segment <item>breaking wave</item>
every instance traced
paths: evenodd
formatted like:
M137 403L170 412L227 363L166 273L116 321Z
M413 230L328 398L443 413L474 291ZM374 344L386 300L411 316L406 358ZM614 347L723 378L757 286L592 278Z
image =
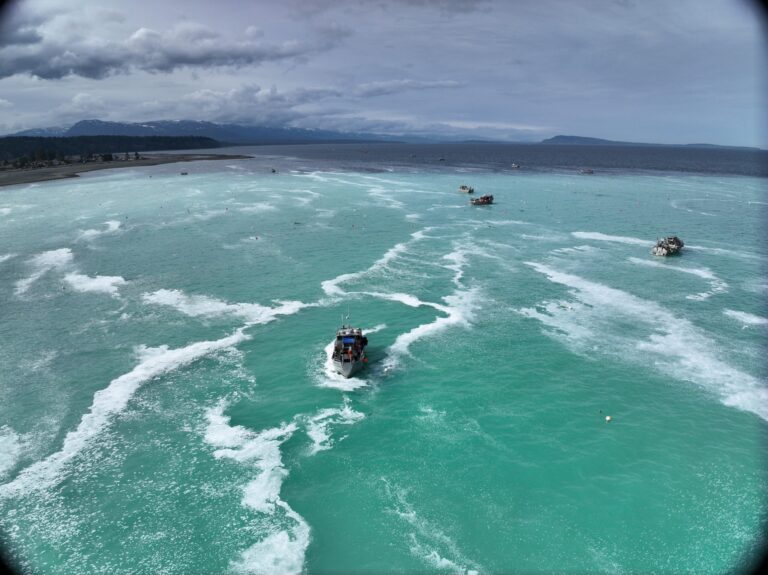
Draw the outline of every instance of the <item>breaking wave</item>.
M39 254L28 260L27 265L33 268L33 273L26 278L16 282L15 294L19 295L25 293L34 283L49 271L68 267L73 261L74 257L72 251L68 248L62 248L60 249L47 251Z
M74 289L79 292L96 292L109 294L113 297L119 297L118 287L127 283L125 279L119 276L99 276L91 277L75 273L70 273L64 276L64 280Z

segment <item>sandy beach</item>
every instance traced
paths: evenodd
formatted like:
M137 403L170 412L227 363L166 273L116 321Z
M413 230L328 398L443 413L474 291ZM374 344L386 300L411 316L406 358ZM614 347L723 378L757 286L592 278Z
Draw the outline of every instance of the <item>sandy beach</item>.
M137 160L115 160L108 162L97 162L81 163L39 168L0 170L0 186L5 186L76 177L81 173L97 170L150 166L171 163L185 162L205 160L223 160L246 159L252 157L243 155L209 154L188 154L169 154L143 155Z

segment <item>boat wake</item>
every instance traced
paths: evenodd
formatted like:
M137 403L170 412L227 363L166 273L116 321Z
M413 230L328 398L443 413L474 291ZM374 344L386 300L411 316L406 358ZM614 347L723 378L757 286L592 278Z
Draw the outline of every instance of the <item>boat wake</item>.
M598 232L591 232L577 231L570 234L577 238L590 240L611 242L614 243L620 243L632 245L652 246L654 242L638 238L623 236L618 236L605 234Z
M136 350L139 361L133 370L111 381L107 387L96 392L88 413L83 415L76 429L67 433L60 450L22 470L13 481L0 486L0 497L16 496L48 488L61 481L64 468L70 462L110 425L113 418L124 410L130 400L141 386L154 378L186 366L202 358L233 347L250 338L244 332L244 328L240 328L230 335L218 340L196 342L181 348L171 349L165 345L154 348L139 346Z
M205 432L205 442L215 449L213 456L218 459L226 458L253 469L256 473L255 477L243 487L242 505L258 514L263 520L258 522L259 531L266 531L266 535L243 551L238 559L232 561L230 567L234 572L264 575L287 575L301 572L310 538L310 528L305 520L280 498L281 485L288 473L282 462L280 446L291 437L297 429L296 423L283 424L277 427L255 432L240 426L232 426L224 412L228 405L228 400L222 400L206 413L207 426Z
M663 263L655 260L644 260L639 258L631 257L627 260L638 265L671 270L696 276L709 282L710 286L710 291L696 294L686 295L687 299L702 301L716 294L728 292L728 284L723 280L718 277L708 268L695 268L683 267L672 265L664 261Z
M559 271L540 263L524 262L552 282L567 287L575 302L542 302L538 307L518 309L519 314L542 322L550 336L561 341L575 352L592 357L595 353L642 365L647 365L679 380L692 382L718 397L726 405L751 412L768 421L768 389L763 381L730 365L723 358L720 346L704 332L685 319L678 317L655 302L645 300L620 290ZM635 326L632 334L626 332L625 325Z

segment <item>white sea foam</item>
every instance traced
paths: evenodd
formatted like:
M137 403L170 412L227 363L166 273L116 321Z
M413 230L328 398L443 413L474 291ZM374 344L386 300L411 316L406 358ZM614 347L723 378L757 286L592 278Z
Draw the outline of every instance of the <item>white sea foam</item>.
M655 260L650 260L631 257L627 259L631 262L640 265L671 270L696 276L709 282L711 288L709 292L704 292L686 296L687 299L698 300L704 300L715 294L728 292L728 284L717 276L708 268L693 268L674 265L665 260L663 262Z
M768 325L768 319L760 316L755 315L745 312L728 309L724 309L722 313L742 323L744 327Z
M423 306L433 307L433 308L446 313L450 313L448 306L436 303L422 301L417 297L410 294L400 293L368 292L358 292L360 293L385 300L398 302L410 307L417 308Z
M364 270L357 272L342 274L332 279L321 282L321 286L323 290L327 295L332 297L344 295L346 292L338 286L343 284L379 271L386 268L394 260L408 250L410 244L414 242L420 241L426 237L424 234L433 229L431 226L410 234L412 239L407 242L397 244L388 250L380 259L375 261L370 267Z
M351 406L349 400L345 397L343 406L339 408L331 408L321 409L319 412L308 418L306 425L306 433L313 443L310 449L310 455L314 455L320 451L331 449L333 446L333 439L331 435L330 427L338 425L351 425L365 418L365 414L355 411Z
M685 244L685 250L698 251L711 254L727 256L731 258L735 257L740 259L751 260L765 260L766 258L758 254L739 249L739 250L702 246L697 245Z
M23 441L19 434L7 425L3 425L0 429L0 479L4 479L9 472L15 467L19 460L23 451Z
M324 347L324 354L325 360L323 364L323 374L317 386L336 389L347 392L363 387L367 386L367 382L365 379L358 377L345 378L334 369L332 361L332 351L336 340L332 340Z
M389 190L379 187L368 188L368 195L378 201L377 205L394 209L401 209L405 207L404 203L392 197Z
M694 383L719 397L724 404L754 413L768 421L768 390L763 381L726 363L722 356L721 346L704 332L685 319L678 317L657 303L645 300L620 290L573 275L561 272L543 264L526 262L530 266L553 282L571 288L570 294L578 301L570 302L544 302L536 308L526 308L518 310L522 315L536 319L549 328L549 334L577 352L591 356L595 354L607 355L649 366L675 378ZM625 325L632 325L635 334L628 334Z
M230 567L234 572L246 575L297 575L303 571L306 550L310 541L310 528L304 519L283 502L277 503L284 511L287 518L295 523L289 534L288 530L276 530L263 539L244 551L239 559L231 563Z
M471 258L482 258L500 260L502 259L494 253L496 248L501 247L497 242L487 242L483 243L465 238L461 240L454 240L452 243L453 251L443 256L441 259L450 262L442 266L454 272L452 282L457 288L461 287L464 273L464 269L469 263Z
M126 285L126 281L121 276L99 276L91 277L75 273L70 273L64 276L65 281L72 286L73 289L80 292L95 292L106 293L114 297L119 297L118 286Z
M15 294L19 295L25 293L35 282L48 272L52 270L65 268L71 264L74 256L72 252L68 247L55 250L47 251L37 255L27 261L27 265L33 269L33 273L28 277L16 282Z
M6 254L0 255L0 263L2 263L15 257L16 255L17 254L10 253L8 254Z
M109 425L113 417L123 411L132 397L143 384L157 377L188 365L204 357L237 345L250 337L240 328L231 335L218 340L196 342L181 348L169 349L166 345L155 348L140 346L136 349L139 362L133 370L111 381L107 387L96 392L89 412L83 415L76 429L67 433L60 450L26 468L11 482L0 486L0 497L14 496L54 485L61 479L62 468L77 455L97 436Z
M520 238L527 240L539 241L548 242L558 242L563 241L564 237L563 236L554 234L546 235L538 234L540 235L532 234L520 234Z
M412 221L416 221L421 219L421 215L416 213L411 213L413 214L407 214L405 217L406 220Z
M588 245L581 245L577 246L562 248L555 249L550 252L553 254L561 254L584 253L595 253L600 251L598 249Z
M281 315L292 315L304 308L316 306L318 304L308 304L298 301L274 301L278 304L275 308L253 303L240 303L232 304L213 298L201 295L188 296L179 290L162 289L151 293L145 293L142 297L144 302L152 304L169 306L189 316L195 317L204 316L223 316L228 315L240 317L250 324L263 324L274 320Z
M675 209L679 209L691 213L696 213L701 215L710 216L716 216L716 214L691 209L684 206L681 206L681 202L678 200L671 200L669 205ZM692 201L697 201L708 200L705 198L690 198L685 202ZM727 201L725 200L718 200L721 201Z
M398 366L401 357L410 355L410 346L417 341L440 333L451 327L458 326L469 326L472 320L477 298L478 290L474 288L469 290L457 290L451 295L442 298L446 304L444 310L447 316L437 318L432 322L420 325L405 333L399 335L387 351L387 357L384 363L384 369L392 369Z
M585 239L618 243L637 245L641 245L651 247L653 246L653 242L639 238L609 235L598 232L589 232L577 231L572 233L573 236L581 239Z
M110 220L104 223L106 227L103 229L96 229L80 230L77 241L91 241L103 235L114 234L122 231L121 222L116 220Z
M251 574L278 575L299 574L303 567L306 549L309 545L310 529L305 520L288 506L280 497L281 486L289 471L283 467L280 446L291 437L297 428L295 423L284 424L258 432L239 426L230 426L230 418L224 414L228 404L223 400L206 412L207 425L204 438L207 443L215 448L214 457L231 459L254 470L257 475L243 487L242 505L258 513L274 517L279 510L291 527L286 527L285 522L269 522L269 532L259 541L243 551L239 559L232 561L231 567L234 571Z
M453 539L446 534L441 525L421 516L407 498L407 494L403 489L392 486L384 479L385 490L393 505L391 512L400 519L410 528L407 537L411 554L431 567L440 571L460 575L477 575L483 571L482 567L474 561L466 557Z
M11 214L12 210L11 208L5 207L0 207L0 216L6 216Z

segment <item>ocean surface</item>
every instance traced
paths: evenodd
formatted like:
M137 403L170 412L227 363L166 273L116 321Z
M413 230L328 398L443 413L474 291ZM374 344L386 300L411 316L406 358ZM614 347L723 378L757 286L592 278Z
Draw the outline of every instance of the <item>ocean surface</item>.
M26 574L284 574L729 573L747 569L766 540L768 393L765 353L768 333L768 183L764 153L724 150L476 145L425 146L390 144L232 148L254 159L211 161L86 173L80 178L0 189L0 536L7 558ZM345 381L329 368L330 345L342 320L366 332L371 363L357 377ZM679 258L655 258L648 253L657 237L678 234L687 244ZM457 189L463 183L495 196L495 205L474 208Z

